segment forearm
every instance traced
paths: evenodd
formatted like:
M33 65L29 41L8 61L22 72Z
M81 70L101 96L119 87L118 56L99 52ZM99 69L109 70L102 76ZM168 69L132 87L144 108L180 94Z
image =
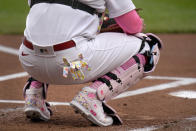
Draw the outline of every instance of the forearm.
M143 28L143 22L139 15L138 14L135 10L133 10L125 14L118 17L114 18L117 24L122 28L125 33L129 34L133 34L141 32Z

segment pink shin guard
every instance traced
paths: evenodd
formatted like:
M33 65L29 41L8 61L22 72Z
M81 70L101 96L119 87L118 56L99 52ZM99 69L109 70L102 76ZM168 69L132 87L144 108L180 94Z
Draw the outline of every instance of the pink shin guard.
M129 59L129 60L119 67L108 73L102 77L97 79L97 80L90 85L90 87L96 90L98 100L102 101L102 105L105 113L113 118L113 124L122 124L122 121L114 109L107 105L106 102L117 96L127 90L127 89L135 84L144 77L148 75L149 75L149 73L153 72L159 60L160 54L160 50L163 46L161 41L158 37L153 34L147 34L147 37L149 37L148 43L151 48L150 51L146 51L142 56L142 54L138 54Z
M122 65L119 67L108 73L93 83L90 87L96 89L97 91L98 98L102 101L107 101L115 97L125 91L130 87L137 83L140 80L144 77L150 74L155 69L160 57L160 50L162 49L163 45L162 41L155 35L151 33L147 33L146 36L150 39L146 39L150 47L150 51L146 51L142 56L142 54L138 54L134 56Z
M143 68L146 62L145 56L140 54L138 54L130 59L122 65L109 73L100 78L91 85L90 87L96 89L97 91L98 98L103 101L107 101L113 98L123 92L143 78L144 68Z

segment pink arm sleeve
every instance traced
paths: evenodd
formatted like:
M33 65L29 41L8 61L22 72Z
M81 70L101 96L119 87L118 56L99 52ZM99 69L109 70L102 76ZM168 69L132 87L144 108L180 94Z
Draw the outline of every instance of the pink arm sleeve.
M122 28L125 33L129 34L133 34L141 32L143 27L143 22L139 15L138 14L135 10L133 10L125 14L118 17L114 18L118 25Z

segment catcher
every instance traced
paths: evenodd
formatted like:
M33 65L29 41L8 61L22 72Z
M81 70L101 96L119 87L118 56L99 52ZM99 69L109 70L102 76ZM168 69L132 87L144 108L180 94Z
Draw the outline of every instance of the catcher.
M131 0L49 0L28 0L30 10L26 20L26 27L24 33L24 39L19 51L19 58L23 67L31 76L28 81L23 90L25 99L25 107L24 111L27 117L32 120L36 119L49 120L52 113L49 105L46 101L48 84L52 84L65 85L92 82L90 86L84 87L73 99L70 104L78 112L93 123L100 126L109 126L113 124L121 124L122 122L116 113L106 102L125 91L154 70L158 62L162 45L160 39L156 36L152 34L142 34L143 22L136 11L136 7ZM108 9L109 17L114 20L116 24L100 31L106 8Z

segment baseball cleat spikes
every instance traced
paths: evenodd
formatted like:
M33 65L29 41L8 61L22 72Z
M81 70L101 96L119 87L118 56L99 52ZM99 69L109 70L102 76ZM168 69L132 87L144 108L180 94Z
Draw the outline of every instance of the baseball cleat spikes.
M30 88L25 91L25 104L24 111L28 119L29 117L32 120L40 120L38 119L46 121L50 119L50 117L52 114L52 112L49 105L44 99L42 95L42 88L38 89Z
M36 122L37 121L48 121L49 119L45 116L38 111L40 110L26 109L25 111L26 117L32 121Z

